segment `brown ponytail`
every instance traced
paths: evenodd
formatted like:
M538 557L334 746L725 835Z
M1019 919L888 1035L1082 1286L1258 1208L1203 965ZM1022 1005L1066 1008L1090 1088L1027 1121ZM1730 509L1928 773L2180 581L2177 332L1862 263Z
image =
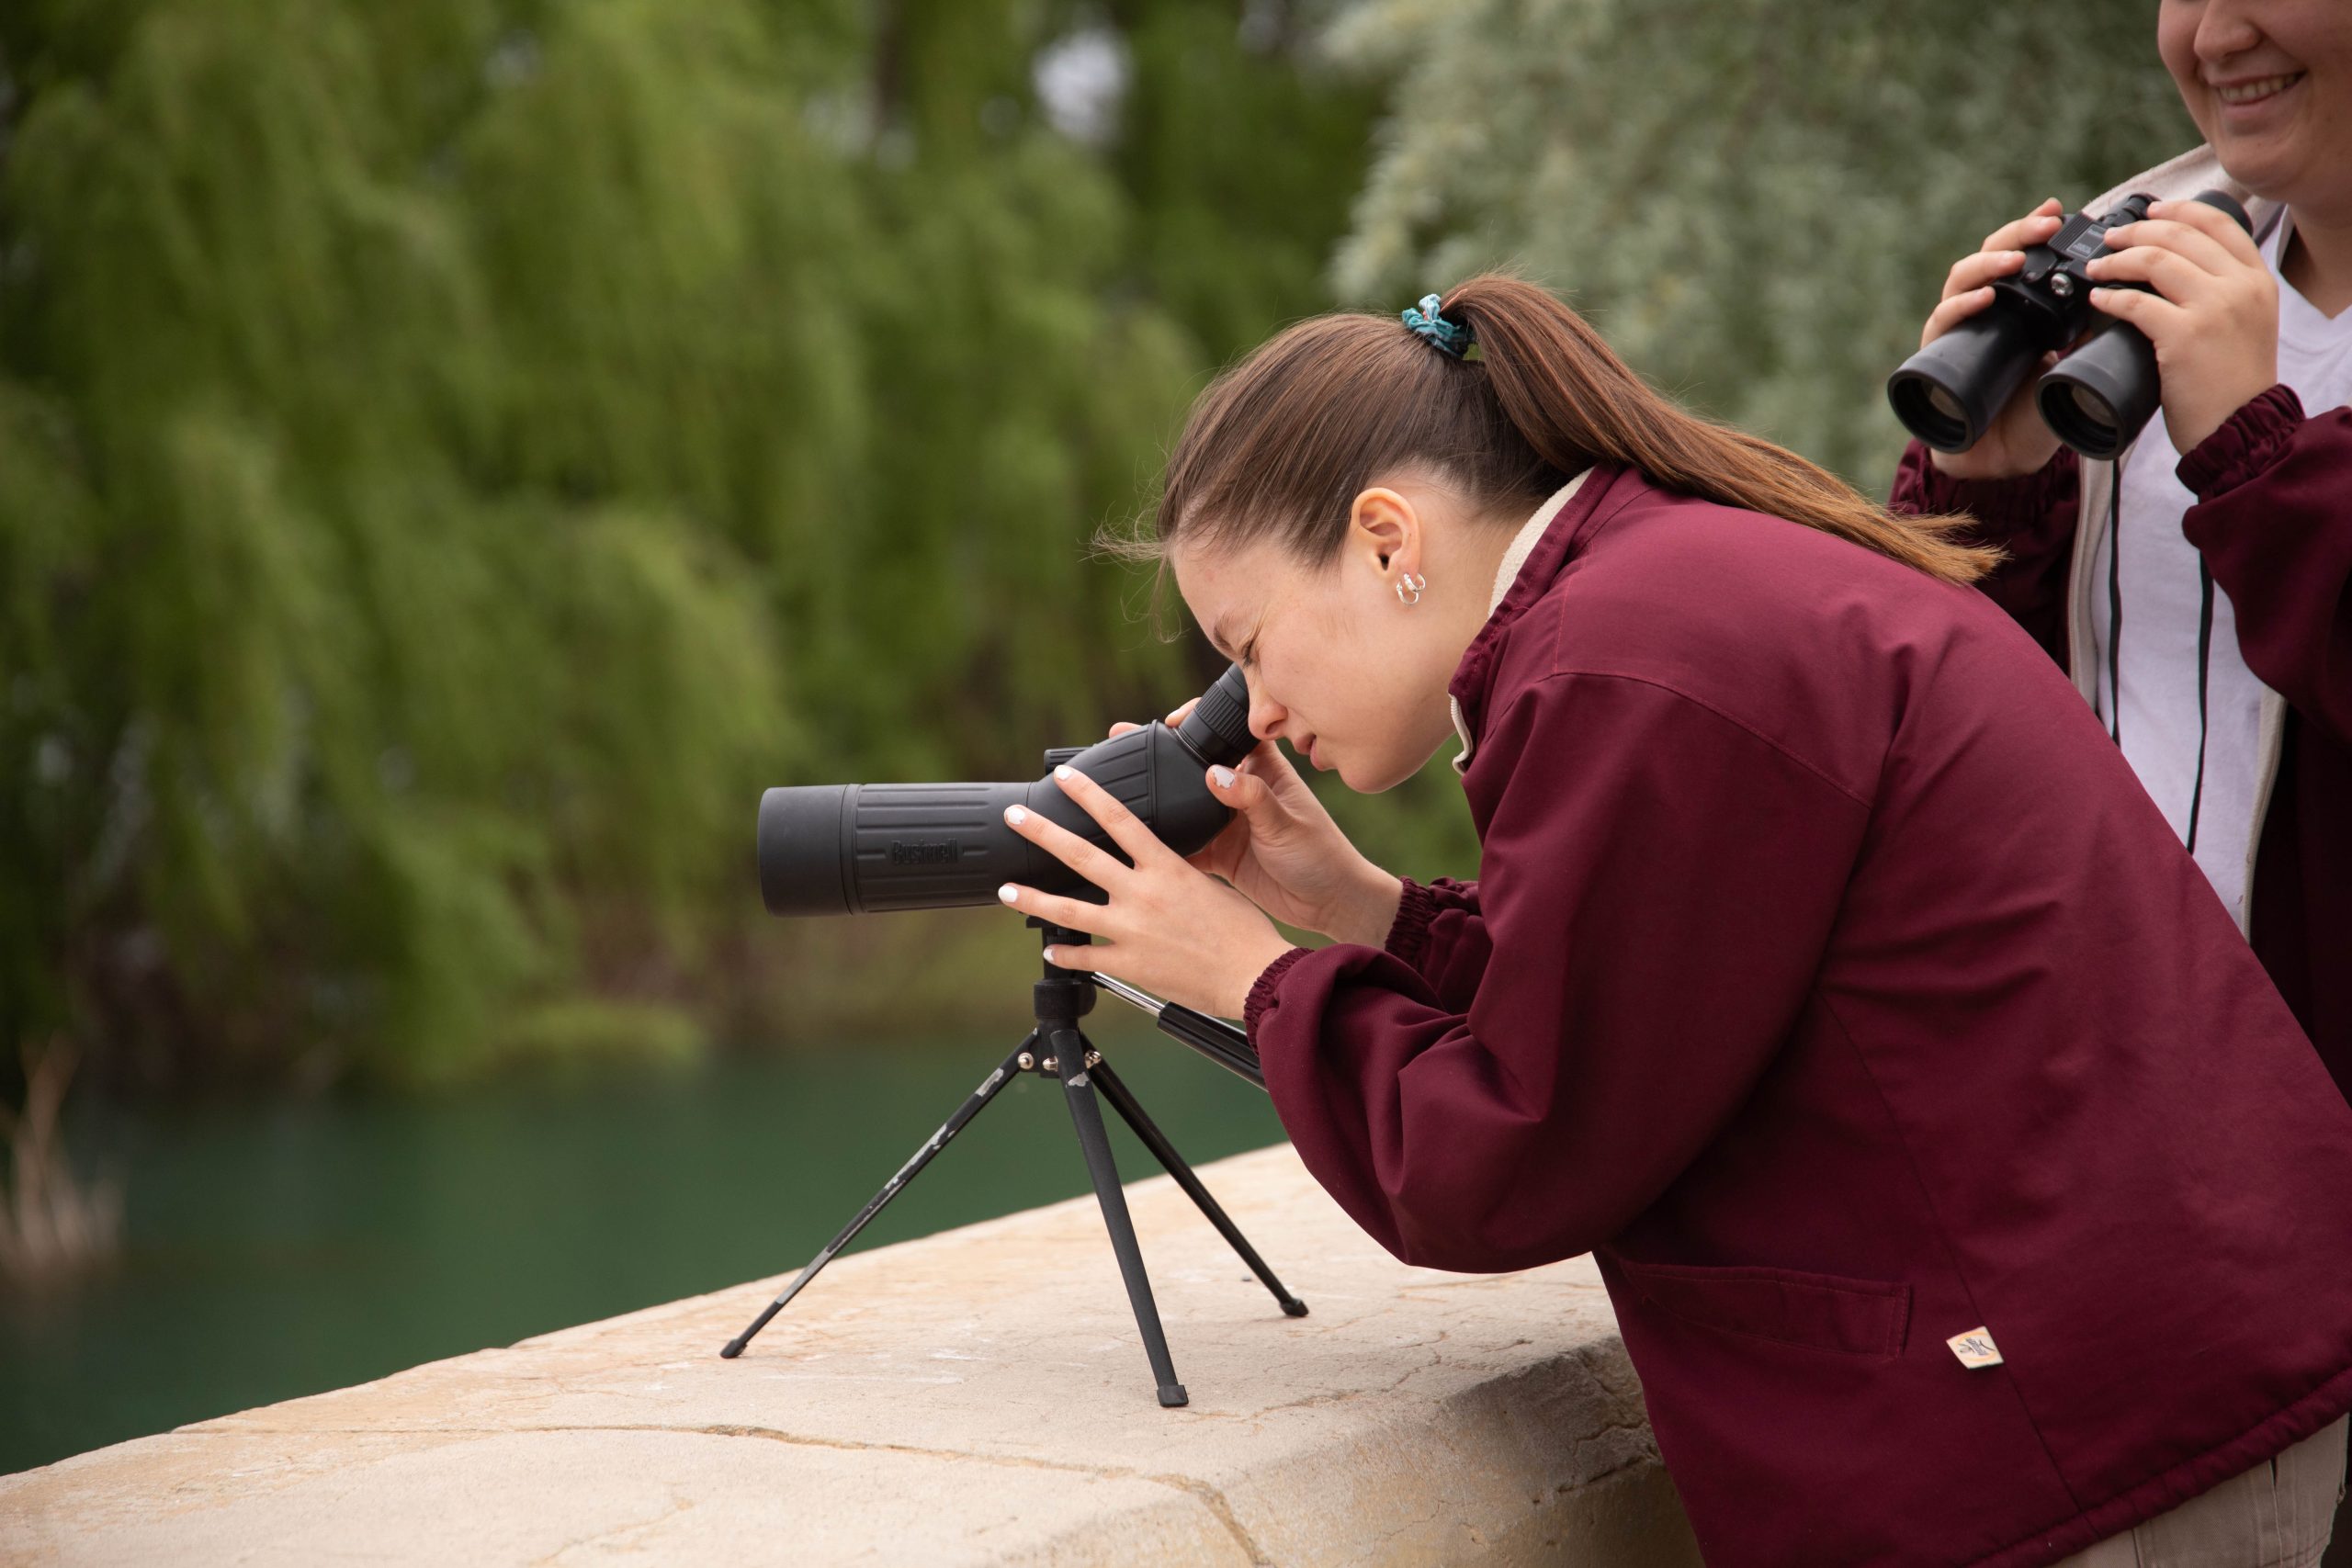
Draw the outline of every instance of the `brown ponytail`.
M1354 496L1383 475L1418 461L1464 489L1477 513L1518 520L1571 475L1599 460L1634 468L1663 487L1818 528L1953 583L1972 583L2000 559L1999 552L1959 542L1966 518L1894 515L1813 463L1778 446L1684 412L1637 378L1576 312L1545 289L1515 277L1489 273L1465 281L1445 295L1440 313L1469 328L1477 346L1469 359L1453 359L1391 318L1343 311L1294 324L1218 378L1196 400L1168 466L1153 537L1104 541L1112 554L1151 559L1182 538L1219 543L1273 537L1304 560L1319 563L1341 547Z

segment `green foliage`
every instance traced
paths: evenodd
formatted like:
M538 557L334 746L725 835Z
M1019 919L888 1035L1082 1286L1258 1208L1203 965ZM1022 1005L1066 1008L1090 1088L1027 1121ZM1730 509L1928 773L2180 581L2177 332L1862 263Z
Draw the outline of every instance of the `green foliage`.
M2074 207L2197 140L2154 47L2154 9L2142 0L1955 7L1930 0L1354 0L1334 28L1336 52L1361 65L1402 73L1380 152L1335 270L1342 295L1388 309L1487 265L1509 261L1570 296L1637 369L1698 407L1785 443L1883 492L1903 437L1883 403L1884 378L1911 349L1950 265L2000 223L2055 193Z
M1371 83L1338 77L1320 56L1324 7L1254 4L1241 7L1260 42L1250 48L1235 27L1234 7L1178 2L1138 7L1131 31L1136 72L1125 136L1115 150L1117 168L1137 198L1143 235L1137 259L1153 294L1174 310L1220 364L1253 348L1291 321L1332 308L1323 277L1333 242L1345 231L1378 97Z
M1298 71L1288 7L1248 7L1282 24L1253 43L1238 5L1123 6L1115 32L1134 84L1112 137L1095 147L1052 130L1030 85L1036 54L1092 14L1019 0L34 0L0 18L0 1041L67 1029L120 1081L288 1071L424 1079L641 1033L677 1053L676 1002L744 1030L790 1026L790 980L735 976L756 910L743 866L752 804L764 784L854 778L1012 776L1052 744L1182 696L1204 673L1130 619L1136 581L1083 555L1094 525L1140 501L1188 392L1219 357L1321 300L1317 273L1360 172L1369 92Z

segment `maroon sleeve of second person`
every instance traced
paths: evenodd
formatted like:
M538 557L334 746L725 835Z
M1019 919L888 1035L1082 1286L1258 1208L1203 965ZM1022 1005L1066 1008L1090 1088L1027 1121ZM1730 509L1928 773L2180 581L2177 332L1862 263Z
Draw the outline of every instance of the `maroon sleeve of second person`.
M2182 520L2185 536L2200 550L2234 610L2242 655L2250 670L2341 746L2352 740L2352 409L2338 407L2306 418L2293 390L2278 385L2250 401L2180 462L2177 475L2199 498Z

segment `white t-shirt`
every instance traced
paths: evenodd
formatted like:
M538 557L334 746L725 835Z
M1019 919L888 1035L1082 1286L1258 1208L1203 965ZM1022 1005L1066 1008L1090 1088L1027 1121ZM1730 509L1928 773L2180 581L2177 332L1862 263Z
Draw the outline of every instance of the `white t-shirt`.
M2120 742L2124 755L2177 833L2186 840L2199 765L2198 643L2200 597L2199 556L2182 533L2181 519L2196 499L2175 477L2178 458L2159 412L2120 464ZM2230 597L2216 584L2211 637L2201 798L2194 859L2243 929L2245 873L2259 783L2259 712L2265 688L2242 660ZM2282 219L2261 249L2280 293L2279 378L2312 412L2352 401L2352 309L2326 318L2278 275L2290 221ZM2108 592L2111 534L2090 563L2093 643L2099 716L2112 727L2119 712L2109 674L2111 624Z

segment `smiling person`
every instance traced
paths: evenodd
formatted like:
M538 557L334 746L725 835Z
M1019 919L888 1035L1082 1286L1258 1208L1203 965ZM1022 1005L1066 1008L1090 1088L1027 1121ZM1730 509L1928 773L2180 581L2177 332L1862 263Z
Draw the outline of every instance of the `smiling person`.
M2219 1496L2244 1529L2201 1563L2308 1562L2328 1528L2292 1510L2336 1486L2352 1383L2352 1115L2172 830L2062 674L1971 582L1988 563L1938 520L1894 517L1792 454L1686 415L1632 376L1573 310L1532 284L1488 276L1395 319L1337 313L1294 325L1219 378L1191 412L1148 542L1219 649L1246 665L1257 750L1210 782L1239 817L1189 863L1079 773L1063 785L1129 852L1125 865L1033 813L1016 829L1107 891L1102 906L1009 886L1005 901L1098 939L1054 955L1246 1022L1276 1108L1307 1168L1364 1230L1405 1261L1459 1271L1506 1271L1595 1253L1666 1460L1711 1564L2046 1563ZM1482 848L1479 881L1423 886L1384 874L1343 838L1273 743L1369 792L1408 778L1451 736ZM1264 911L1338 940L1293 949Z
M2155 44L2207 145L2130 179L2086 209L2100 213L2132 191L2165 197L2147 220L2109 232L2117 253L2091 264L2098 277L2146 289L2093 291L2092 304L2141 328L2155 346L2164 411L2117 463L2086 462L2061 447L2033 410L2031 378L1974 448L1950 456L1912 445L1891 502L1896 511L1974 513L1983 538L2008 554L1984 585L2072 675L2179 837L2193 840L2194 857L2296 1014L2343 1092L2352 1097L2352 6L2342 0L2160 0ZM2059 226L2055 199L1988 235L1983 250L1956 263L1922 334L1923 346L1989 302L1992 282ZM2245 196L2253 234L2188 197L2213 186Z

